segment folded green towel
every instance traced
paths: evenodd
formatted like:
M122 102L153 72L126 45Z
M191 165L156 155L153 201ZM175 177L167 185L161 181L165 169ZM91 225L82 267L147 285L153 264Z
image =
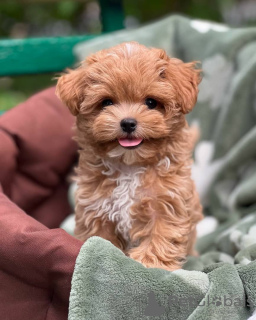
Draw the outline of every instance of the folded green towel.
M242 267L237 270L236 266L228 263L213 263L202 271L195 271L179 270L172 272L159 269L147 269L139 263L127 257L109 242L99 237L91 237L83 246L77 259L72 282L72 288L70 298L69 320L82 320L149 319L193 319L197 320L214 319L248 319L250 312L250 308L246 306L246 292L251 300L255 301L256 287L256 267L255 263ZM247 276L249 272L254 278Z
M176 319L186 319L191 313L189 306L182 308L176 303L169 303L171 298L183 299L189 302L189 298L193 298L194 306L192 306L192 310L196 309L196 304L203 299L209 288L209 280L207 275L199 271L191 271L179 270L173 273L159 269L147 269L139 263L127 257L118 249L109 242L98 237L91 237L83 246L78 257L72 282L72 289L70 299L70 320L91 319L105 320L124 319L143 319L143 316L157 314L163 315L168 314L177 314ZM167 319L165 315L162 319Z

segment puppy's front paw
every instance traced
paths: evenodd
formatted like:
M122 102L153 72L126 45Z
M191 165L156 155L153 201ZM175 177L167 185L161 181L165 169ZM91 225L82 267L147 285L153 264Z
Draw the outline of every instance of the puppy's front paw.
M164 269L169 271L173 271L181 268L181 264L176 261L171 261L165 262L167 261L161 261L158 257L151 253L146 253L142 254L139 250L135 250L138 248L134 248L129 251L128 256L133 259L142 264L147 268L159 268Z

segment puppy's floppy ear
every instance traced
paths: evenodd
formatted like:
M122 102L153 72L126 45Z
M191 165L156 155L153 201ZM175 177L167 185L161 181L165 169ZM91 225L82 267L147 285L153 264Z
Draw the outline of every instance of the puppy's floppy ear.
M176 90L177 96L177 103L181 110L183 114L189 113L193 108L196 103L197 99L198 91L198 86L201 81L201 70L196 68L198 62L185 63L179 59L171 58L169 64L169 68L168 68L172 78L172 83Z
M56 94L59 99L67 106L72 114L76 116L79 112L80 106L83 101L84 97L84 93L86 84L86 77L85 70L82 66L75 70L68 69L66 74L61 75L58 80L56 88Z

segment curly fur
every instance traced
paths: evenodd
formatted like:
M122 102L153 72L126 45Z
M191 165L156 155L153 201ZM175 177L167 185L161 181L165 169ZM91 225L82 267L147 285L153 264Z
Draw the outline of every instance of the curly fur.
M189 128L185 119L185 114L191 111L196 102L201 71L195 68L195 62L184 63L180 60L171 58L161 49L148 48L131 41L89 56L76 70L70 70L59 78L56 93L77 118L76 127L76 138L80 147L80 157L77 173L78 190L76 196L76 236L83 241L96 234L110 241L134 259L149 267L156 267L172 270L180 268L187 255L194 253L193 247L196 236L195 225L202 217L202 209L191 176L191 154L195 137ZM131 136L143 139L143 143L134 149L123 148L117 140L126 136L120 126L120 121L127 117L137 119L137 127ZM151 110L145 104L145 99L150 97L158 101L157 108ZM102 109L103 99L111 99L114 104Z

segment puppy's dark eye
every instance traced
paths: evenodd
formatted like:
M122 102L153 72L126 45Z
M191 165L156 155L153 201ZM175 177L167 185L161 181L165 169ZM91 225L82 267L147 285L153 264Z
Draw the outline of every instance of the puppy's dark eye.
M102 106L105 107L112 105L113 105L113 101L110 99L106 99L102 101Z
M148 107L150 109L155 109L157 107L158 103L155 99L151 98L147 98L145 101L145 103Z

